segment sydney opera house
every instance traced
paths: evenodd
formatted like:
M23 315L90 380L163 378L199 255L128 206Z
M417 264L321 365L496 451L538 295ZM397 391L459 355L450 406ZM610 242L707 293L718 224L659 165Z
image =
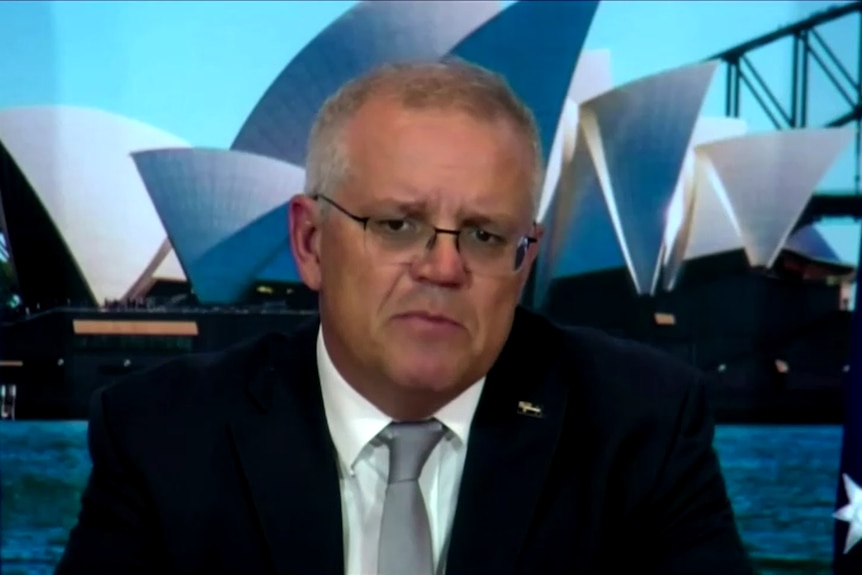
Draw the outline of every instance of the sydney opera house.
M306 141L314 116L326 97L346 80L385 62L457 56L502 73L535 113L543 139L548 171L538 217L547 230L524 302L563 322L588 324L653 343L721 375L729 388L775 391L825 385L841 376L845 298L856 269L838 259L813 227L796 224L821 179L852 139L852 132L835 129L809 129L751 133L743 119L700 115L717 63L695 63L616 86L612 79L612 53L582 50L598 2L516 3L505 9L488 2L361 2L314 38L270 84L228 149L198 148L159 128L100 110L63 106L0 109L0 224L17 281L23 317L5 328L20 343L1 350L0 381L17 381L22 413L27 392L46 416L77 417L94 385L182 350L211 349L258 330L284 326L290 311L314 308L314 298L301 287L287 240L286 204L303 186ZM146 302L143 309L118 308L114 302Z

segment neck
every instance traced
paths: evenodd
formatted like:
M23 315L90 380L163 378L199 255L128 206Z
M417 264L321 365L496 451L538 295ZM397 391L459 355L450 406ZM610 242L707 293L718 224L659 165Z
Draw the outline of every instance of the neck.
M404 382L395 381L381 370L365 365L344 346L337 336L324 330L324 344L326 352L335 369L341 376L355 391L387 416L397 421L415 421L427 419L434 416L439 410L459 396L471 384L468 382L463 384L447 386L435 390L424 388L412 387Z
M447 393L404 390L395 384L362 385L362 379L355 381L347 381L356 391L386 415L397 421L418 421L431 418L442 408L457 397L462 390Z

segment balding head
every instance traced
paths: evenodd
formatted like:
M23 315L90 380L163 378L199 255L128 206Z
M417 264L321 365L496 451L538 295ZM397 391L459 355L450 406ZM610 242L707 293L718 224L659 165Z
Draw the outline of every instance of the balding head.
M537 124L531 111L522 103L503 77L478 66L458 60L437 62L415 62L385 65L346 84L324 103L312 128L308 146L305 193L333 196L350 172L350 156L344 135L345 128L361 107L371 100L383 100L396 103L409 110L459 110L478 120L490 123L505 122L510 124L531 152L533 173L531 189L534 216L538 208L544 176L544 163Z

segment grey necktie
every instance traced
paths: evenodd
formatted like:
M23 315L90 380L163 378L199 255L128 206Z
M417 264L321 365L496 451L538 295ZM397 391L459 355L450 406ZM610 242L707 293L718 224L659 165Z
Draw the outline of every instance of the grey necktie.
M383 575L432 575L434 570L433 549L428 516L418 479L428 457L445 432L443 426L437 419L423 422L392 423L379 435L389 448L389 475L383 509L378 559L378 574Z

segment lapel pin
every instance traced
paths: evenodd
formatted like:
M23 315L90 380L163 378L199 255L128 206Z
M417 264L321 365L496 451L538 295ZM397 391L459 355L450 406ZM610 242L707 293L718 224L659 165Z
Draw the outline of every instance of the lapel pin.
M517 410L519 414L536 418L542 418L543 416L541 407L529 402L525 401L519 401L518 403Z

